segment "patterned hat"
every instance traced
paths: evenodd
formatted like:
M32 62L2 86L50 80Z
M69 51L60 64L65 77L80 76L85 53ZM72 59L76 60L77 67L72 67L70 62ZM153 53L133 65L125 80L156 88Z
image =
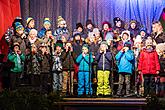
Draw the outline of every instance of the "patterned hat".
M57 25L59 26L61 24L66 24L66 20L65 22L64 18L61 17L63 16L58 16L57 21Z
M16 21L15 26L16 31L23 30L24 30L24 29L23 25L19 22L17 22Z
M116 22L122 21L119 17L115 17L113 20L114 24L118 23Z
M28 17L26 20L26 22L27 26L30 22L30 21L35 20L31 17Z
M51 24L51 22L49 18L44 18L43 24L45 25L46 24Z

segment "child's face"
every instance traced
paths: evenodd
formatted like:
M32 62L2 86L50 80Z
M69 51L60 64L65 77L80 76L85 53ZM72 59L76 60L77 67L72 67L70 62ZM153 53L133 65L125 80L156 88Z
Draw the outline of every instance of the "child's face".
M61 36L61 40L63 43L67 42L67 38L66 40L65 36Z
M32 19L28 25L29 28L34 28L35 25L35 21L33 20Z
M131 23L131 28L134 29L135 29L136 25L136 23Z
M87 47L83 47L82 50L83 53L87 54L88 52L88 48Z
M46 30L50 29L51 25L51 24L46 23L45 25L44 23L44 26Z
M118 21L116 24L117 27L121 27L121 21Z
M47 48L45 46L40 48L43 53L47 51Z
M103 44L100 46L101 51L106 51L107 47L107 45Z
M59 46L56 46L56 50L59 52L63 49Z
M140 34L141 36L145 36L147 34L143 31L141 31Z
M94 43L95 37L91 36L93 37L89 37L89 41L92 43L93 41Z
M32 40L36 38L36 36L35 32L30 32L30 34L29 35Z
M123 34L122 38L124 39L122 40L127 40L129 36L127 34Z
M34 44L31 49L32 52L37 52L37 48Z
M92 24L88 24L87 27L87 29L92 29L93 27L93 25Z
M153 24L152 26L152 30L153 32L157 32L158 30L158 25L157 24Z
M103 29L103 30L107 31L109 28L108 24L104 24Z
M14 52L20 51L19 50L19 46L14 46Z
M17 32L20 36L21 35L24 33L24 29L20 29L22 30L18 30Z
M80 35L76 35L75 38L75 40L80 40L81 39Z
M81 33L83 30L81 27L78 27L77 31Z
M52 31L47 31L46 34L47 38L48 37L52 36Z

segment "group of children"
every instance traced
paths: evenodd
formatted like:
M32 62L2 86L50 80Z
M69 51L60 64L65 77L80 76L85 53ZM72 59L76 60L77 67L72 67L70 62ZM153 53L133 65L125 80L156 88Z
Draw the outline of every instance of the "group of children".
M118 76L118 86L115 97L127 97L131 96L132 83L135 83L136 93L145 96L156 94L156 80L158 77L164 77L165 73L165 35L160 22L153 22L152 27L152 33L148 35L146 28L139 26L137 20L131 20L127 29L124 25L124 22L118 17L114 18L114 27L110 23L106 21L102 23L102 29L96 28L90 19L86 21L86 25L84 26L80 23L76 23L76 28L72 33L68 30L66 22L60 15L57 20L57 27L55 31L51 30L51 22L49 18L45 18L43 22L43 28L38 31L35 28L35 20L31 17L28 18L25 28L21 18L17 17L14 21L12 27L8 29L5 35L5 38L10 48L8 56L8 61L11 62L10 71L10 89L13 90L17 89L20 85L20 78L27 76L26 77L27 81L26 83L38 90L38 89L45 93L49 93L49 87L54 89L52 90L63 96L71 95L75 95L74 88L76 82L78 84L77 91L78 97L87 96L91 96L94 94L98 96L110 96L115 94L112 82L113 78ZM133 80L131 80L133 76L138 76ZM123 92L124 87L125 91Z

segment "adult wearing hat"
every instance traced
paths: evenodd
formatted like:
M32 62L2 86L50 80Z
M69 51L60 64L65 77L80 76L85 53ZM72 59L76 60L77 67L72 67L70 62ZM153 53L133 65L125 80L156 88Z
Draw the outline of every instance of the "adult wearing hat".
M156 89L155 77L159 74L160 68L160 66L157 52L156 51L153 46L153 41L151 37L148 37L145 43L145 48L140 52L140 56L139 60L138 67L139 74L142 74L144 79L144 96L148 96L155 95Z
M113 29L114 33L121 34L122 31L124 31L124 22L120 19L122 18L116 17L113 19L114 26Z

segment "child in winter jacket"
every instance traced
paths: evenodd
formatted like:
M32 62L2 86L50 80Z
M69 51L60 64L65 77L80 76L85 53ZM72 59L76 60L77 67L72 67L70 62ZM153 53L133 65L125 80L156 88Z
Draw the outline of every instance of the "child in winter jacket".
M22 71L23 73L23 62L25 61L25 57L20 50L19 42L18 44L16 41L13 45L13 52L11 53L9 53L8 58L8 60L14 63L14 64L13 68L10 69L11 73L10 74L10 80L11 82L10 81L11 90L15 90L19 85L19 83L20 79L19 81Z
M97 81L98 79L97 85L98 83L97 91L97 95L103 95L107 96L111 94L111 89L109 83L109 79L112 63L112 57L111 53L106 49L108 49L108 45L106 41L103 41L100 46L100 50L97 54L96 57L95 61L96 60L98 64L97 67Z
M159 58L158 60L158 55L153 46L153 42L151 37L148 37L145 43L146 47L140 52L140 56L139 60L138 67L139 74L142 74L144 79L144 96L153 95L154 95L156 91L155 90L156 87L155 78L159 73L160 69Z
M77 57L76 61L79 65L78 80L78 96L80 96L80 97L85 94L88 95L92 95L91 79L91 74L92 74L91 72L92 68L91 70L92 65L91 65L93 61L92 54L88 52L89 50L89 48L87 44L84 44L82 48L82 54L81 54Z
M129 42L125 42L124 47L120 50L116 56L117 63L119 76L119 84L117 92L117 96L121 96L122 95L121 93L123 88L123 84L125 81L126 87L126 93L125 97L131 96L130 95L130 78L133 72L135 64L134 63L134 54L132 50L131 49L131 43Z

